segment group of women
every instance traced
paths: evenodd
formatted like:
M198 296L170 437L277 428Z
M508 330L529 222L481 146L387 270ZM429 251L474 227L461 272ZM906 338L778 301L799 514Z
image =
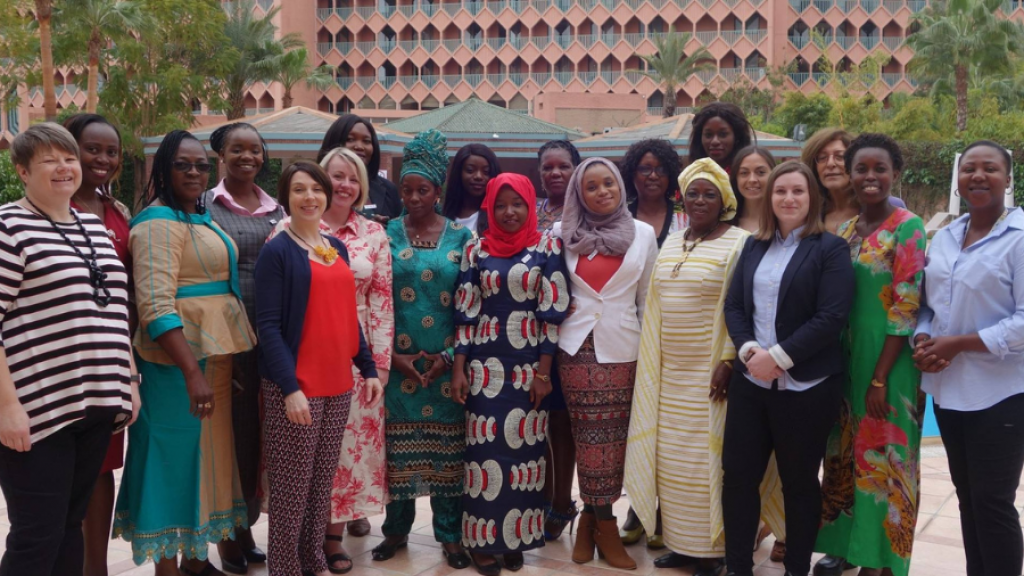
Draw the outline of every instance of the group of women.
M661 568L692 566L698 576L753 576L753 551L774 531L772 555L792 576L808 575L813 551L826 553L813 572L830 576L857 565L861 576L907 576L917 516L924 393L931 392L958 495L969 576L1020 574L1024 550L1014 499L1024 461L1021 374L1024 362L1024 213L1002 207L1012 168L1009 153L990 141L968 146L958 166L958 188L968 213L937 233L927 254L923 223L890 194L904 167L899 146L887 136L825 129L807 141L801 160L776 164L736 106L714 102L696 114L686 166L668 141L636 141L620 163L581 156L569 141L550 141L537 152L543 199L525 175L503 173L491 149L467 144L449 164L446 136L431 129L406 145L397 186L378 175L380 147L370 122L345 114L326 133L317 162L295 161L283 169L274 198L255 183L270 157L259 131L244 122L221 126L209 138L215 159L185 130L166 134L155 155L144 205L134 217L109 193L123 155L118 130L95 114L33 126L16 137L11 154L27 191L24 199L0 208L0 480L12 524L0 575L106 575L106 541L112 533L131 542L136 564L153 559L157 576L214 576L266 561L272 576L344 574L353 568L342 537L367 535L370 515L387 514L372 559L384 563L409 543L419 496L430 497L434 535L449 566L491 575L522 569L527 552L575 527L572 560L584 564L598 555L615 568L637 568L627 546L645 537ZM259 550L248 528L269 511L268 551ZM620 529L612 508L625 489L632 506ZM124 428L129 439L119 495L114 499L113 470L122 465ZM221 569L208 562L208 544L217 543ZM582 506L570 499L575 471Z

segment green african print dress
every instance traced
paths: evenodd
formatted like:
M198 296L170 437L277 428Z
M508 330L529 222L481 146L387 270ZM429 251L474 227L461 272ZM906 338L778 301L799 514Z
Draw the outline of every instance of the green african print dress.
M844 342L849 358L848 375L840 420L829 438L824 464L822 523L814 550L843 558L860 567L890 568L895 576L908 575L919 501L919 461L922 418L924 414L924 396L920 391L920 372L914 368L909 340L916 327L925 258L926 236L921 218L899 207L873 234L863 239L856 234L857 217L841 225L836 233L850 243L856 281L856 294ZM892 410L885 420L866 417L865 398L886 338L889 334L907 339L888 377L886 399Z
M464 407L451 399L450 370L424 388L394 368L385 389L385 431L389 496L391 501L414 499L421 496L461 497L463 491L465 422ZM437 353L454 346L455 332L453 298L464 248L472 236L469 230L448 220L434 248L411 247L403 218L396 218L389 223L387 229L392 257L395 318L395 354ZM426 359L419 359L413 364L420 373L427 372Z

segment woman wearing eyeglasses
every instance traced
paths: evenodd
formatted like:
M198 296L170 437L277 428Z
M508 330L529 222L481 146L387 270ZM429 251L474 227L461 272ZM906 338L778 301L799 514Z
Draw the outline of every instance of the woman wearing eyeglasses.
M138 425L130 429L128 454L116 508L114 534L131 542L135 564L155 560L157 576L207 576L218 573L207 561L207 544L234 538L236 527L246 528L248 513L237 470L232 423L232 354L250 350L256 342L240 296L236 245L200 203L212 166L201 143L187 131L175 130L166 135L157 151L149 184L149 205L133 219L129 243L133 255L136 296L140 322L134 343L142 377L149 385L142 387L144 407ZM179 551L183 555L180 571L175 561Z
M137 389L132 381L127 307L127 274L99 217L70 210L70 201L83 180L78 145L70 133L54 123L34 125L14 138L11 155L16 170L25 187L25 198L0 208L0 445L0 486L5 497L10 528L0 568L2 576L83 574L83 536L81 525L114 430L128 425Z
M658 139L645 139L637 142L630 146L620 164L621 173L626 189L626 196L629 210L633 217L652 226L656 235L658 247L662 246L669 234L685 228L687 220L682 208L682 204L678 202L679 186L677 180L682 169L682 162L669 141Z

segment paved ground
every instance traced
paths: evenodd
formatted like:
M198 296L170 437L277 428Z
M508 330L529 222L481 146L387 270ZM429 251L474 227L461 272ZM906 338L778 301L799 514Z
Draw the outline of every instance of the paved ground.
M925 446L922 456L922 494L911 576L965 576L964 554L961 542L957 502L949 475L945 454L941 446ZM350 574L354 576L397 576L406 575L443 576L455 573L470 576L476 573L472 568L457 572L446 565L432 536L429 502L421 498L418 503L418 515L408 549L400 552L390 561L380 563L371 561L370 550L382 540L379 528L384 516L372 517L373 535L362 538L346 537L345 547L354 558L355 568ZM639 564L638 570L631 572L615 570L599 559L582 566L571 562L572 536L563 535L561 539L548 543L545 547L526 554L526 566L517 574L523 576L612 576L623 573L646 575L656 572L663 576L690 575L688 570L656 570L651 562L663 551L649 551L641 544L627 548ZM122 576L148 576L154 573L152 565L135 566L131 559L130 545L118 539L110 544L110 574ZM773 539L769 538L755 554L757 576L784 576L783 567L767 559ZM265 515L254 528L256 539L265 550L268 526ZM628 503L624 497L615 507L619 518L624 518ZM267 576L266 566L253 566L248 573L253 576ZM9 525L3 512L0 516L0 535L5 537ZM1024 502L1024 489L1018 492L1018 503ZM216 559L216 548L211 545L211 557ZM847 576L855 576L857 571L849 571Z

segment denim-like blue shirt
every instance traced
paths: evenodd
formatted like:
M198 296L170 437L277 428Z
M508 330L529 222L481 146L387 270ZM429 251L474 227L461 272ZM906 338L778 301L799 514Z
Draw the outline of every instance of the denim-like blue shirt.
M1015 207L987 236L966 249L962 249L970 215L962 216L934 235L927 255L924 289L916 334L928 334L935 337L978 333L989 352L965 352L958 354L943 372L922 374L922 386L942 408L963 411L975 411L988 408L1013 395L1024 393L1024 211Z

